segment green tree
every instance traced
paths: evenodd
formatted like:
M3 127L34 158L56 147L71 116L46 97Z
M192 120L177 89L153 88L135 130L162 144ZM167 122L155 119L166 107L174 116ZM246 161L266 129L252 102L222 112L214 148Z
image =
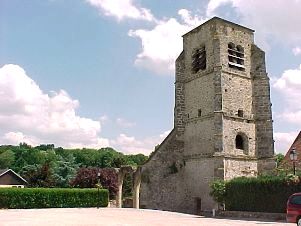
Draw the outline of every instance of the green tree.
M24 167L23 167L21 175L27 180L29 188L30 187L54 187L55 185L55 179L53 175L53 173L50 167L49 163L45 163L42 165L28 165Z
M14 151L15 157L15 161L12 167L17 173L21 172L22 168L28 165L43 165L47 160L47 153L48 152L39 150L40 149L33 148L25 143L21 143L20 145L12 148L13 153Z
M143 154L138 154L134 155L127 155L128 162L129 162L133 163L128 165L130 165L134 164L138 166L141 165L142 165L147 161L148 157Z
M75 159L73 155L71 154L70 154L64 158L60 156L59 155L59 160L55 161L53 165L53 175L55 182L55 186L58 187L69 187L70 185L71 180L75 177L77 169L78 169L78 164L75 163Z
M0 168L2 169L11 168L11 167L13 164L15 160L15 155L13 151L9 149L7 150L6 150L0 154Z

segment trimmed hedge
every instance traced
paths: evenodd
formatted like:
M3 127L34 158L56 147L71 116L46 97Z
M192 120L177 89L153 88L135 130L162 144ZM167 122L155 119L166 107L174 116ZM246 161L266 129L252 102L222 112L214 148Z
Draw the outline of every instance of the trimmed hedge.
M267 212L278 213L285 213L287 200L290 195L297 192L301 192L301 185L300 178L292 176L291 178L278 177L274 176L264 176L266 177L252 178L247 178L243 177L239 178L236 178L224 183L225 188L224 193L219 191L221 190L211 192L215 200L222 200L225 204L226 210L233 211ZM217 181L210 187L215 190L220 187L221 181ZM219 186L214 185L217 182Z
M98 199L99 201L100 207L106 207L108 204L108 198L109 194L107 189L100 189L99 194L99 200L98 197L98 193L97 189L85 189L45 188L0 188L0 208L11 208L15 209L17 208L21 209L34 208L62 208L85 207L96 207L98 204Z

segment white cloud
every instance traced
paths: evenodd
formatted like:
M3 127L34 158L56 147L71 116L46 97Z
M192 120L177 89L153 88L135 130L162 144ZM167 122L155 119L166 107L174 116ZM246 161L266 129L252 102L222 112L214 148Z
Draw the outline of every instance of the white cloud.
M301 66L297 69L292 69L284 71L284 72L280 78L274 80L272 86L275 90L275 91L280 93L280 95L284 97L284 102L282 103L283 107L283 112L276 113L276 119L280 119L286 123L289 123L295 127L301 126L301 106L300 102L301 98ZM284 133L278 132L274 133L275 144L275 148L276 152L285 153L292 144L298 133L298 131L292 132Z
M20 66L10 64L3 66L0 70L0 130L3 134L0 139L0 142L10 142L14 144L21 142L29 142L30 144L45 143L54 143L55 145L67 147L101 147L109 145L109 140L99 137L101 126L99 121L95 121L91 119L78 116L75 110L79 106L79 102L71 98L66 91L62 90L58 92L52 92L51 95L45 94L39 87L26 73Z
M190 12L185 9L181 9L178 13L180 15L182 22L179 22L177 19L173 18L166 20L159 21L153 29L149 30L144 29L134 30L129 30L129 36L138 38L141 40L142 52L138 54L135 63L137 65L148 69L154 71L159 74L169 74L174 71L175 65L175 60L182 51L182 38L181 36L198 25L205 21L200 18L196 16L191 16Z
M169 133L171 131L166 131L159 135L160 136L155 136L149 137L139 140L133 136L129 136L125 134L120 134L116 139L112 140L110 140L110 142L114 148L128 154L133 154L142 153L148 155L155 149L155 146L161 143Z
M295 56L300 55L301 55L301 47L298 46L292 49L293 53Z
M207 8L206 13L208 17L216 16L215 15L215 10L219 7L225 4L230 3L233 1L231 0L210 0L207 6Z
M298 134L298 132L290 132L286 133L276 132L274 133L275 145L275 151L276 153L280 153L285 154L288 150L292 144Z
M150 21L154 21L155 19L149 9L138 7L133 4L133 0L85 0L92 6L97 8L100 12L105 14L107 16L111 16L115 17L119 20L125 19L126 18L133 19Z
M29 136L24 135L22 132L9 132L3 135L5 136L1 139L6 143L4 144L18 144L22 142L24 142L29 145L34 146L36 146L40 144L42 142L37 139L37 138Z
M281 77L274 82L273 87L284 95L285 98L289 105L287 106L289 110L301 110L300 99L301 101L301 63L298 69L291 69L284 71L284 72Z
M135 122L131 122L125 119L121 118L117 118L116 121L117 125L122 127L127 128L135 126L136 124Z
M0 67L0 142L7 144L17 144L24 142L30 145L35 146L44 143L52 143L58 146L69 148L99 148L111 145L118 150L127 153L141 153L148 154L168 135L169 130L157 136L147 137L140 140L132 136L121 134L115 139L109 140L99 136L101 129L101 122L106 122L110 119L107 115L101 116L98 122L88 118L81 117L76 114L76 109L79 105L78 101L71 98L66 91L52 92L51 95L45 94L39 87L26 73L20 66L11 64ZM119 117L116 121L120 126L127 127L133 126L136 124Z
M301 41L301 29L298 28L297 21L301 21L301 0L292 0L288 2L285 0L265 1L259 0L246 1L242 0L210 0L207 9L207 15L211 16L217 13L217 9L221 6L228 3L233 7L242 19L242 22L248 26L256 30L256 39L258 43L268 49L270 41L276 41L284 44L293 46L300 45Z
M285 122L289 122L295 125L301 125L301 108L300 110L294 111L286 111L282 113L277 115L277 117L281 119L287 121Z
M155 26L151 29L143 29L131 30L128 32L129 36L140 39L141 43L141 52L136 56L135 65L142 67L160 74L173 74L175 66L175 60L182 50L182 35L205 21L206 19L218 14L218 9L225 4L232 7L241 19L241 23L256 30L256 42L260 47L269 48L270 42L279 42L289 47L298 46L292 49L295 55L300 54L301 34L301 29L296 28L296 21L301 21L301 0L291 0L289 4L284 0L267 1L255 0L250 1L236 0L209 0L206 10L206 18L202 18L196 15L192 16L188 10L182 9L178 11L181 20L173 18L169 18L161 20L156 19L149 9L138 6L136 6L134 0L85 0L91 5L95 7L102 13L108 16L115 16L118 20L129 19L136 19L155 22Z
M205 20L200 18L196 15L192 16L190 11L189 11L186 9L180 9L178 12L178 16L179 14L184 23L183 24L187 26L191 26L193 28L196 26L200 25L201 23L205 21ZM186 28L189 29L191 28ZM186 30L185 32L187 32Z
M301 126L301 107L300 103L301 97L301 64L300 67L296 69L291 69L284 71L280 78L274 78L272 81L272 86L276 92L279 92L280 96L284 96L284 102L282 103L283 107L283 112L275 113L275 118L284 121L285 123L289 123L295 127ZM292 144L298 133L298 131L293 132L274 132L275 146L275 150L277 153L281 153L285 154L289 148Z
M282 103L284 107L284 111L276 114L276 120L277 118L287 123L289 123L295 127L301 126L301 106L300 102L301 98L301 64L299 69L293 69L287 70L283 73L281 77L277 79L273 82L273 88L277 91L283 96L285 101ZM291 145L298 133L297 131L295 132L284 133L278 132L274 133L275 145L276 152L285 153Z

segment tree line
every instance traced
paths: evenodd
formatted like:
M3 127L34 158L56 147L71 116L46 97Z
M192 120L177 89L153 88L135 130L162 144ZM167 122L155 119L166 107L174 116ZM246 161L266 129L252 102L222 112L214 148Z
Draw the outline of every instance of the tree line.
M0 169L10 168L27 180L29 187L94 187L97 180L97 173L100 172L101 176L101 184L109 189L112 196L115 193L117 188L117 177L115 171L111 168L118 168L122 165L127 165L136 166L141 165L146 161L148 157L142 154L130 155L126 155L111 148L91 149L86 148L78 149L67 149L60 147L56 147L52 144L43 144L33 147L25 143L21 143L17 146L9 145L4 145L0 146Z

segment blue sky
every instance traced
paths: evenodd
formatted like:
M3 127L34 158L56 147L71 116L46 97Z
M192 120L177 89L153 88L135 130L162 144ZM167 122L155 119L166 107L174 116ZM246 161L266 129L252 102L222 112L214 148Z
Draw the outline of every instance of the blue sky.
M301 28L297 25L301 18L301 0L291 0L289 5L285 0L270 1L214 0L167 0L163 1L155 0L33 0L29 1L11 0L0 0L0 144L17 144L23 141L33 145L41 143L53 143L57 146L70 147L94 147L111 146L125 153L148 153L166 136L173 126L174 88L174 61L182 48L181 35L194 28L213 16L219 16L231 21L242 24L256 30L255 35L256 43L266 52L267 70L271 79L271 91L273 107L274 131L277 152L285 152L301 128Z

